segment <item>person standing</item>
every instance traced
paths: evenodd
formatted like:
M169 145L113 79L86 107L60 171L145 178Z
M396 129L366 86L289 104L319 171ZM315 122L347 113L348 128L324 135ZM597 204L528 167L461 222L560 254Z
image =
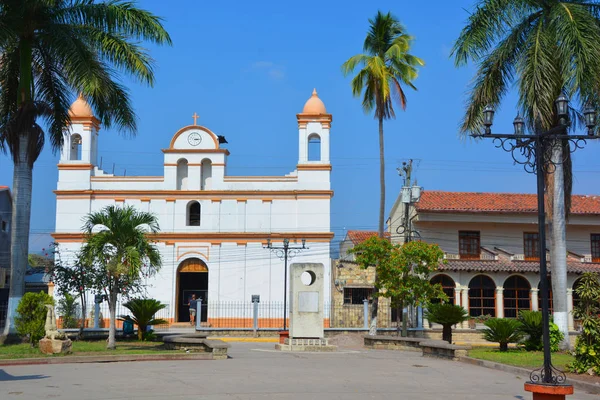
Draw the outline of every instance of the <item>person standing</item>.
M197 309L197 302L196 295L194 294L193 293L191 299L188 304L189 308L190 319L190 323L193 327L195 320Z

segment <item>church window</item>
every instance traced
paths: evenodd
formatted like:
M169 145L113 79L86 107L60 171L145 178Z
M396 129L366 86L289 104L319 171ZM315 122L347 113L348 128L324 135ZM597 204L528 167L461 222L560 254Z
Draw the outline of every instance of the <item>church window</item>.
M211 188L212 174L212 164L210 159L204 159L201 163L201 190L208 190Z
M7 221L1 221L0 223L1 227L1 231L6 232L8 230L8 226Z
M80 135L79 134L75 134L71 136L71 144L70 155L69 159L72 160L82 160L82 139Z
M320 135L312 133L308 138L308 161L321 161L321 140Z
M186 190L187 188L188 172L188 163L186 159L180 159L177 163L177 180L176 189L179 190Z
M188 204L187 215L187 226L200 226L201 212L201 207L199 202L197 201L193 201Z

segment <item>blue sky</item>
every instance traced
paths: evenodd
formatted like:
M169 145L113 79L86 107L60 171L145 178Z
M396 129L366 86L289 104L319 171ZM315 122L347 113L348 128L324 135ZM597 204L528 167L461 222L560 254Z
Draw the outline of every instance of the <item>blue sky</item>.
M416 39L411 52L427 61L416 82L419 91L407 91L409 108L385 124L387 189L387 211L391 208L402 182L396 171L404 160L415 159L414 177L427 190L518 192L534 192L534 177L525 173L521 167L512 165L510 155L494 148L491 142L477 143L459 138L457 128L464 110L465 92L474 73L474 67L456 69L449 57L451 47L465 22L473 0L421 2L379 1L369 2L325 1L306 0L302 2L264 1L213 2L186 0L171 1L147 0L138 4L163 17L174 42L173 47L150 48L157 65L155 87L149 88L126 79L139 120L139 132L136 138L124 138L114 130L101 130L99 150L104 169L110 171L114 162L116 174L139 175L160 175L162 171L162 148L167 147L172 136L180 127L191 124L194 111L200 115L199 123L228 138L230 152L227 171L232 175L282 175L294 170L297 160L297 117L314 86L333 117L331 144L333 200L331 222L336 242L342 239L346 229L376 229L379 202L377 122L362 112L360 100L352 97L348 79L341 76L340 65L349 57L360 52L370 18L379 10L394 12ZM34 174L31 251L48 246L55 222L55 195L58 156L48 146L36 164ZM593 143L574 155L575 182L574 193L600 193L597 183L600 169L598 144ZM512 131L516 97L510 94L497 114L496 131ZM12 185L12 162L8 156L0 155L0 184Z

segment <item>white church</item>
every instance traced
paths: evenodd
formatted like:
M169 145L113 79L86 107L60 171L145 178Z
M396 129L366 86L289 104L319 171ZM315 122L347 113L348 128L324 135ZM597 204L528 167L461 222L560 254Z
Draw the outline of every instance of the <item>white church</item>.
M330 184L330 127L332 118L314 90L302 112L298 114L298 161L294 170L283 176L231 176L227 174L228 150L221 147L220 139L208 128L195 123L177 130L164 150L164 172L162 176L117 176L105 172L98 165L98 142L100 138L100 123L85 100L80 97L73 103L70 111L71 125L65 131L65 138L58 165L59 175L57 187L56 230L53 236L61 249L63 260L66 254L75 254L83 243L82 220L89 212L97 211L108 205L132 205L141 210L153 213L158 217L161 230L156 239L164 263L160 272L148 282L147 295L169 305L171 322L189 322L187 302L193 292L205 303L250 302L252 295L259 295L261 302L282 302L284 293L284 262L276 255L264 247L269 239L274 246L280 246L285 238L295 247L305 240L307 249L299 253L292 261L322 263L325 267L325 281L330 282L331 265L329 247L334 235L330 228L330 202L333 195ZM325 285L325 301L330 298L330 285ZM203 321L211 316L202 315Z

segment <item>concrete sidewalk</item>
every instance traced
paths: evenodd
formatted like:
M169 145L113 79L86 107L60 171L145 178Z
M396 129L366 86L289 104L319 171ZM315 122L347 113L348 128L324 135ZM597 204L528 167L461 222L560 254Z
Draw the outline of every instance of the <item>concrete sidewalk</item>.
M417 400L422 399L531 399L531 395L522 389L527 377L455 362L421 357L418 353L408 353L393 351L344 350L337 353L286 353L274 352L272 343L233 343L230 353L231 359L218 362L210 361L170 361L129 363L6 367L0 370L0 399L37 399L54 397L62 399L164 399L175 400L192 399L196 400L247 399L321 399L325 400L401 399ZM568 400L598 400L600 397L578 392Z

